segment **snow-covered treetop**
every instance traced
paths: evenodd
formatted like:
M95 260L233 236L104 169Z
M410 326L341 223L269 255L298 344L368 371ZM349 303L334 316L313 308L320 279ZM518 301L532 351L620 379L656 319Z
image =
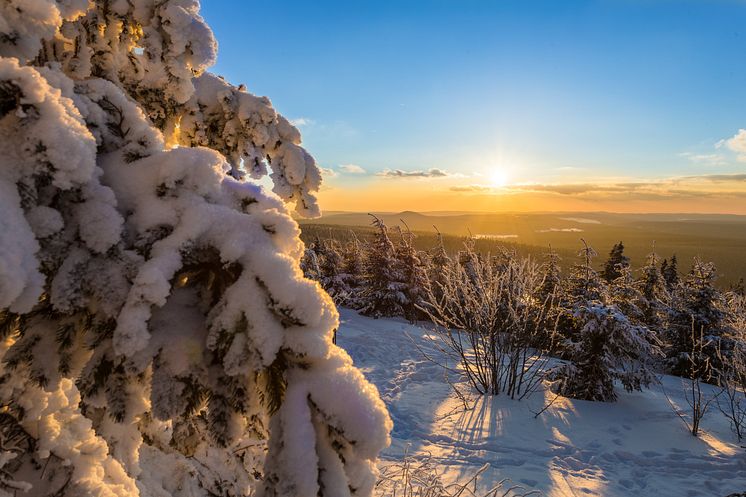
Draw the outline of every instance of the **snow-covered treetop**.
M0 403L42 448L42 459L52 453L75 470L65 495L138 495L166 495L139 460L143 454L155 453L188 469L176 486L201 489L188 495L252 495L257 492L270 496L369 495L375 480L375 457L387 443L391 424L382 401L345 352L332 344L332 332L339 326L335 305L317 284L303 278L299 263L304 248L287 203L306 216L320 214L313 192L321 186L319 168L302 146L299 131L273 109L270 102L205 71L216 58L217 45L194 0L0 0L0 255ZM219 461L231 487L217 491L190 458L197 452ZM269 174L274 183L274 195L248 179ZM256 447L256 462L241 448Z
M169 145L206 146L220 152L229 160L234 177L240 177L247 171L254 179L268 174L269 163L275 192L285 200L293 203L302 215L314 217L320 214L314 193L320 188L321 174L313 158L300 146L301 138L298 130L274 110L268 98L255 96L205 71L216 60L217 44L209 28L199 14L199 2L195 0L109 0L90 3L86 0L7 0L0 7L0 56L17 58L21 63L32 62L35 66L56 65L73 81L99 77L127 90L161 132Z

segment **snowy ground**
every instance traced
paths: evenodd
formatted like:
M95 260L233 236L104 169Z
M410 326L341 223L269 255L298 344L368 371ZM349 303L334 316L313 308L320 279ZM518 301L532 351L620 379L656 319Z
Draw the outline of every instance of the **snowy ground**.
M437 366L424 360L407 335L422 343L426 330L397 319L369 319L342 308L338 343L350 353L357 365L379 389L394 421L392 446L383 454L384 459L400 457L409 444L411 453L429 453L441 464L447 480L465 479L487 462L491 465L480 483L485 487L504 478L541 490L548 497L572 497L587 496L724 497L730 493L746 491L746 449L739 447L724 417L715 406L703 421L704 434L699 438L691 436L673 412L659 386L647 391L628 394L620 389L617 403L597 403L562 399L536 419L533 414L545 404L545 394L541 392L519 403L502 397L477 399L472 409L465 410ZM678 378L662 377L663 387L675 403L687 407L680 392L681 384Z

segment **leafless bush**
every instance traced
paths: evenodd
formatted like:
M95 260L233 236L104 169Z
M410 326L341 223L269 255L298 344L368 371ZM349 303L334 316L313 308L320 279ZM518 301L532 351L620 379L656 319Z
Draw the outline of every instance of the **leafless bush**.
M453 262L446 268L447 274L437 288L430 288L425 303L421 308L434 324L436 346L450 358L458 361L469 383L481 394L505 394L520 400L533 392L541 383L548 358L542 351L532 348L538 337L546 335L546 307L534 297L541 280L536 265L527 259L519 259L513 254L507 253L497 257L477 255L468 244L457 261Z
M727 300L728 310L728 323L732 336L733 349L726 354L720 347L718 351L718 362L722 364L721 379L724 394L717 400L718 407L722 413L730 422L731 428L740 442L746 438L746 297L736 294L731 294Z
M542 495L538 490L529 490L520 485L512 485L509 479L502 480L484 493L478 493L477 488L479 477L490 467L487 463L478 470L466 482L446 484L442 481L442 474L437 470L437 465L430 455L415 457L405 453L404 459L400 462L386 464L381 470L380 476L374 492L375 497L525 497Z
M746 352L742 344L733 351L730 361L723 361L724 366L721 377L722 389L722 395L718 398L717 403L718 407L723 415L730 421L731 428L740 443L746 436Z
M687 372L687 377L681 377L682 390L685 400L689 407L689 417L675 405L664 390L665 395L671 407L693 436L698 437L702 420L712 405L725 390L721 388L717 393L704 393L702 387L702 378L706 377L711 369L709 362L702 350L710 344L705 341L703 328L699 330L699 339L695 336L697 332L692 325L692 349L688 355L690 363L690 368Z

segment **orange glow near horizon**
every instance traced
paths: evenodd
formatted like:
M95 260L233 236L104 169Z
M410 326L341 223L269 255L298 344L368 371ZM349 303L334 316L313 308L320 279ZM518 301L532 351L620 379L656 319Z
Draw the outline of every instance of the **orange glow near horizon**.
M709 181L685 183L679 180L659 183L628 183L588 185L563 184L557 185L527 185L511 184L504 170L497 169L483 179L490 181L487 185L451 184L449 180L383 180L373 179L355 184L326 184L318 195L324 211L377 211L396 212L408 210L421 212L436 211L507 212L558 211L602 211L626 213L717 213L746 215L746 184L742 181L726 185Z

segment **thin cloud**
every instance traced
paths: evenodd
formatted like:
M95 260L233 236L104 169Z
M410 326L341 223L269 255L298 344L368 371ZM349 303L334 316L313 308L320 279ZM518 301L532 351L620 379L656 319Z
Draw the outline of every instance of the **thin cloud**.
M472 192L483 193L492 191L493 189L492 187L480 185L467 185L463 186L452 186L449 191L458 192Z
M389 178L437 178L450 176L450 174L441 169L435 168L431 168L426 170L405 171L400 169L387 169L378 173L377 176Z
M343 172L349 174L365 174L367 170L358 165L350 164L339 165L339 169Z
M724 155L719 153L707 154L697 154L686 152L679 154L682 157L687 158L691 162L708 166L723 166L728 164L728 160Z
M720 174L700 175L683 177L682 179L704 180L708 181L717 182L746 182L746 173L736 173L732 174Z
M629 191L641 187L641 184L595 184L587 183L575 184L569 183L567 184L536 184L514 185L510 186L509 189L528 191L556 193L562 195L580 195L591 192L620 192Z
M309 118L305 117L300 117L295 119L291 119L290 122L293 125L297 127L301 127L308 126L315 124L315 121Z
M735 174L717 174L677 177L651 181L635 181L604 183L527 184L512 185L498 189L485 185L467 185L451 186L450 191L455 192L487 195L498 194L542 193L588 200L661 200L706 198L735 199L746 198L746 172Z
M724 142L729 149L737 154L737 160L740 162L746 162L746 129L739 129L738 133L734 136Z

